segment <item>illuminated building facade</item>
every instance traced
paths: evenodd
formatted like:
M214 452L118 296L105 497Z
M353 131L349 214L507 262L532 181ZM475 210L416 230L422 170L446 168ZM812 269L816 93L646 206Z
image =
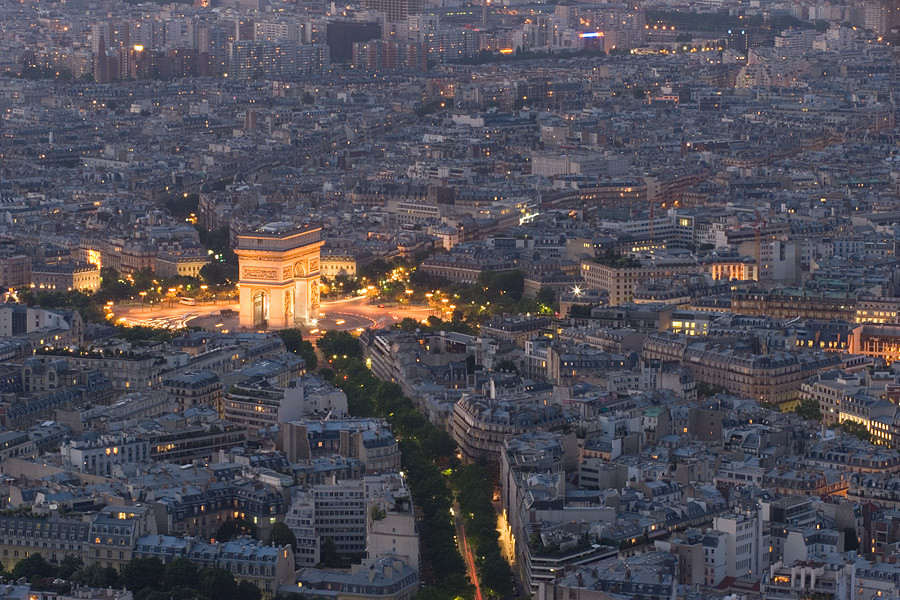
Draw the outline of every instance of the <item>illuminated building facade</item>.
M267 328L280 329L289 328L299 324L315 322L319 313L320 251L323 244L320 226L296 226L290 223L271 223L251 232L239 234L235 251L239 258L240 278L240 327L259 329Z
M900 358L900 325L866 323L854 328L851 338L850 352L880 359L889 364Z

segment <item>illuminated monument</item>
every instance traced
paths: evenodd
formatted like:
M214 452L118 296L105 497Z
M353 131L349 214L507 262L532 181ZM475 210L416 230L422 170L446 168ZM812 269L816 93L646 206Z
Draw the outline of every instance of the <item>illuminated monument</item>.
M277 222L238 235L235 251L239 259L240 309L240 326L249 329L279 329L314 323L318 316L320 275L319 267L320 249L324 243L321 238L321 227L317 225L297 226L293 223Z

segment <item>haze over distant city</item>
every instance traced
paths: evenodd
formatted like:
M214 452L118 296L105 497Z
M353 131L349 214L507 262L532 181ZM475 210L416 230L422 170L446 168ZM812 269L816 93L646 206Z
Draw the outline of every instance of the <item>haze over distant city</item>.
M264 0L197 0L193 3L0 0L0 558L0 600L900 600L900 129L898 125L900 2L893 0L643 0L639 2L370 0L353 3Z

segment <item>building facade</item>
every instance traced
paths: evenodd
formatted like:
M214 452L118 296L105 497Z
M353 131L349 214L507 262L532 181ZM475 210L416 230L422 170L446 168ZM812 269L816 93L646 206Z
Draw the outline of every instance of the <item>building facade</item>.
M267 328L280 329L292 327L296 324L314 323L319 315L320 249L324 243L321 238L321 227L313 226L297 227L290 223L271 223L254 231L238 234L235 251L239 258L240 280L240 324L242 328L263 329Z

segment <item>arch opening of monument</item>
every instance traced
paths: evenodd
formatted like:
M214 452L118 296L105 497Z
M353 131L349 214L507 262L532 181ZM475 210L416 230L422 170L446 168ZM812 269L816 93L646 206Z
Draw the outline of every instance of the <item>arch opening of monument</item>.
M264 291L258 291L253 297L252 311L253 319L253 326L263 328L267 327L268 317L268 294Z

